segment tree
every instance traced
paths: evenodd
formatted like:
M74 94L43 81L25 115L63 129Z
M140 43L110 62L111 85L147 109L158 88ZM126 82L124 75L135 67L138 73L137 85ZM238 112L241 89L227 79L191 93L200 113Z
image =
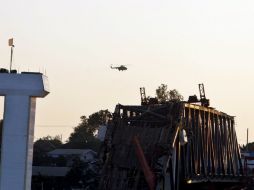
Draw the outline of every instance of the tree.
M85 189L89 190L93 190L97 189L98 181L99 168L97 162L92 163L83 161L78 158L72 161L74 161L72 166L70 170L67 174L66 177L66 181L68 182L68 186L73 187L85 188Z
M96 151L99 148L100 144L99 140L95 137L95 133L98 129L100 124L105 124L107 119L111 114L108 110L101 110L92 114L87 118L86 116L80 116L81 122L78 126L74 128L74 132L72 133L71 134L68 140L68 143L63 146L66 148L90 148Z
M161 84L156 90L156 98L157 98L159 103L164 103L168 101L181 101L183 100L183 96L175 89L171 90L168 90L168 88L166 84Z
M33 165L50 165L55 162L47 155L48 152L58 148L62 146L62 142L60 136L50 137L52 136L47 136L37 140L34 144L33 159ZM59 162L61 163L62 161L60 158Z
M98 129L100 124L101 125L102 125L106 123L109 117L111 117L111 112L108 111L110 110L105 109L107 110L101 110L90 115L87 121L88 122L89 130L88 128L89 132L90 132L94 134Z
M80 119L81 119L81 123L76 127L74 128L74 132L70 134L70 136L68 142L71 143L82 143L86 144L94 140L94 134L93 136L94 128L94 127L89 125L88 122L88 120L86 116L81 116Z
M59 136L51 137L53 136L45 136L47 137L43 137L37 140L34 144L34 150L35 152L38 151L41 153L46 153L60 147L62 144L61 137Z
M246 145L244 145L240 148L244 151L248 151L246 150L250 151L254 151L254 142L251 142Z

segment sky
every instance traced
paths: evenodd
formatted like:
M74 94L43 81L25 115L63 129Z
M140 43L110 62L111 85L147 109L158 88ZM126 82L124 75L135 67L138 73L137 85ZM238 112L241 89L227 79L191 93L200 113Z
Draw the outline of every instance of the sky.
M48 76L51 92L46 98L37 100L35 131L35 139L49 135L61 135L65 141L73 129L80 121L80 116L85 115L87 116L102 109L113 111L116 104L140 104L139 87L145 87L147 95L154 96L156 88L161 84L167 84L169 89L177 89L187 100L189 95L198 94L198 83L204 83L206 95L210 100L211 106L230 115L236 116L236 128L238 140L241 144L246 143L246 129L249 128L249 140L254 141L253 115L254 99L253 76L254 68L254 1L250 0L241 1L237 0L131 0L71 0L28 0L24 1L16 0L1 2L0 11L0 67L9 68L10 50L7 44L8 38L14 38L15 45L13 67L21 71L39 71L44 73ZM124 72L110 69L110 65L128 65L128 70ZM0 99L1 106L0 111L3 112L3 98Z

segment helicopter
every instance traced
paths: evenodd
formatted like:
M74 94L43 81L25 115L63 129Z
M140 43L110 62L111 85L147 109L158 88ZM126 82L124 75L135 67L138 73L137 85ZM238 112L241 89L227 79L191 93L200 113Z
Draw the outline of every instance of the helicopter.
M127 65L122 65L113 67L111 64L110 68L113 69L118 69L120 71L124 71L128 69L126 66Z

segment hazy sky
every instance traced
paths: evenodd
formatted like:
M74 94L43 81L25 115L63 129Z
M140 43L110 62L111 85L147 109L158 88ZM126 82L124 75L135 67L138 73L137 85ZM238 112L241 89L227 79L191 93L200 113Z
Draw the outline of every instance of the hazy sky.
M0 10L0 61L1 67L8 67L10 50L7 44L8 38L13 37L15 41L14 60L14 67L21 71L46 71L50 83L51 93L44 99L38 99L37 103L36 126L35 130L36 138L47 135L62 135L65 140L74 127L79 123L81 115L88 115L101 109L108 109L112 111L117 103L128 104L140 104L139 87L145 86L148 95L153 96L157 87L162 83L166 83L170 89L176 88L187 99L189 95L198 94L198 83L204 83L207 97L211 100L211 106L236 117L238 138L240 143L245 143L246 135L246 129L250 128L250 141L254 141L253 115L254 99L254 90L253 86L254 76L254 0L248 0L176 0L49 0L10 0L1 3ZM123 73L109 68L110 64L116 65L123 64L129 64L129 70Z

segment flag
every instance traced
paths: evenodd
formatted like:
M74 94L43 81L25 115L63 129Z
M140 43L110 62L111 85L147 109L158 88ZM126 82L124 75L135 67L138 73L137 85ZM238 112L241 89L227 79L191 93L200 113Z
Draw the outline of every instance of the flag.
M9 46L13 46L13 38L12 38L8 40L8 42Z

